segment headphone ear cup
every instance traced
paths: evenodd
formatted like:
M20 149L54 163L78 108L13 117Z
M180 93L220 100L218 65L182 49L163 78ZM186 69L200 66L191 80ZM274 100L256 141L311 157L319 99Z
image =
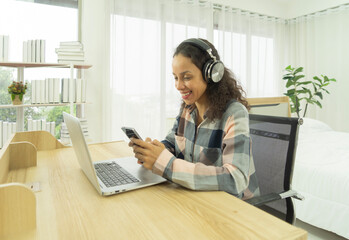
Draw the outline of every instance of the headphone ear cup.
M205 78L207 82L211 81L215 83L219 82L223 77L224 73L224 65L221 61L217 60L216 61L210 60L206 62L204 66L205 74L206 78Z
M220 81L223 77L224 73L224 65L221 61L217 60L218 61L213 62L211 68L209 70L210 79L214 82L216 83Z

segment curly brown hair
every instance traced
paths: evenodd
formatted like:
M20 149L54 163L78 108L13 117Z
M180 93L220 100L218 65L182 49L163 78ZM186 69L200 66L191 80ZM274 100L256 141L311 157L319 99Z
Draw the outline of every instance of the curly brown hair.
M249 105L245 97L245 92L241 86L236 79L232 71L225 67L223 76L220 82L215 83L211 81L208 83L206 91L207 93L209 103L209 107L206 113L207 118L212 121L216 119L220 119L225 111L227 106L228 102L234 99L241 103L248 109L250 109ZM181 42L176 49L173 56L174 57L179 54L180 54L191 59L192 62L203 72L203 68L206 61L210 60L210 55L203 51L203 50L192 44L187 42ZM215 47L208 41L204 39L200 39L210 46L212 50L212 54L217 57L215 58L220 61L220 57ZM186 106L185 105L184 100L182 103L182 107ZM205 78L203 73L203 78Z

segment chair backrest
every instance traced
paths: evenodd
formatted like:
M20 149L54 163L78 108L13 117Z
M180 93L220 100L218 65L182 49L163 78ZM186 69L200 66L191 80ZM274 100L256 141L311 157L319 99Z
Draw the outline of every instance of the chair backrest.
M279 193L285 191L290 190L293 171L298 131L298 118L281 117L251 114L249 116L250 135L252 140L252 152L256 169L256 173L259 184L261 195L272 193ZM266 204L269 207L286 214L286 218L294 218L294 209L292 201L289 197L288 199L280 200ZM285 220L292 223L291 219Z
M248 98L247 100L251 108L249 112L251 114L257 114L275 116L287 117L291 117L291 114L290 101L288 96L282 96L280 97L268 97L252 98Z

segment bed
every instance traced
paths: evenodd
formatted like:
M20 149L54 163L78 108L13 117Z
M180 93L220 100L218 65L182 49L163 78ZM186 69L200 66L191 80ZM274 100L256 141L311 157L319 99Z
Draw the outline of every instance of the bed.
M328 125L320 121L309 118L304 118L303 123L299 129L298 142L292 184L292 188L305 197L305 201L294 200L296 215L297 218L309 224L335 233L349 239L349 226L348 222L349 218L349 133L335 131ZM288 97L270 97L268 98L251 98L247 100L251 106L250 113L288 117L291 116Z
M305 197L305 201L294 201L297 218L307 223L333 232L346 238L349 238L349 226L348 222L349 218L349 133L334 131L326 124L320 121L308 118L304 118L304 123L300 126L293 177L293 188Z

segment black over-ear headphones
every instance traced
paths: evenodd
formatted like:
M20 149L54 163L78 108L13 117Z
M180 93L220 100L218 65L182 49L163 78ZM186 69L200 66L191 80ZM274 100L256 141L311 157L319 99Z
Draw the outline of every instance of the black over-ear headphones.
M183 43L188 43L193 45L199 48L205 52L208 53L211 59L210 59L204 63L202 71L204 78L206 82L212 81L216 83L220 81L222 79L224 72L224 65L221 61L216 59L216 57L212 54L212 50L210 46L203 41L199 39L193 38L183 41Z

